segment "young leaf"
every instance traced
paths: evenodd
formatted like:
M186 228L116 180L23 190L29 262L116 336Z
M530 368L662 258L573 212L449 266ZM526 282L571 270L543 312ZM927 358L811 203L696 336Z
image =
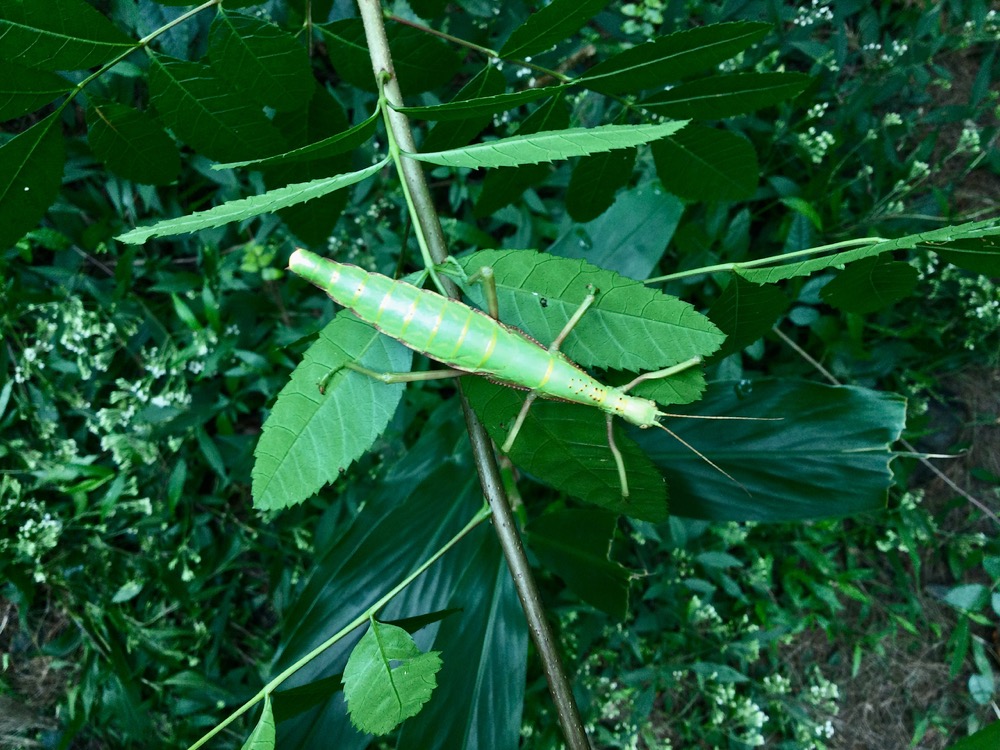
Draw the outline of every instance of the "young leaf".
M820 295L825 302L847 312L865 314L884 308L909 295L915 287L918 279L918 270L907 263L877 256L864 259L848 267L822 289Z
M603 153L582 158L573 170L566 194L566 209L575 222L587 222L597 218L613 204L617 190L627 184L632 175L637 153L635 147Z
M727 335L727 339L715 356L720 359L743 349L766 334L789 306L791 300L780 290L773 287L749 283L737 272L731 279L729 284L708 311L709 318Z
M562 349L573 361L584 367L596 366L639 371L659 369L699 356L708 356L721 345L724 335L708 320L687 303L612 272L595 267L581 260L560 258L530 251L484 250L458 260L469 275L486 265L494 269L501 319L524 330L546 347L553 341L588 293L588 285L598 290L597 298L566 340ZM467 292L478 305L483 303L481 285L474 285Z
M377 111L357 125L329 137L275 156L239 162L231 162L211 165L213 170L232 169L246 167L263 168L329 158L350 151L369 140L381 118Z
M666 191L690 200L736 200L752 197L758 181L758 165L755 150L748 140L731 132L692 125L671 138L657 142L651 147L658 175Z
M183 141L210 158L221 161L233 161L282 151L284 145L280 136L261 108L235 90L208 65L171 59L160 55L153 55L150 70L150 89L154 106L168 127Z
M701 415L784 418L785 422L669 418L664 424L743 484L742 488L662 430L631 431L670 483L672 512L681 516L719 520L779 521L855 514L884 508L891 477L892 444L898 440L905 422L905 398L864 388L771 380L756 380L751 383L734 381L713 382L703 400L689 413Z
M522 58L544 52L557 43L573 35L607 5L607 0L554 0L533 14L520 26L513 31L499 51L500 58Z
M121 242L139 244L152 237L173 235L194 232L236 221L242 221L266 213L272 213L286 207L317 198L361 181L375 174L388 162L388 158L364 170L282 187L268 191L260 195L234 200L201 212L159 222L150 226L138 227L116 238Z
M1000 236L1000 223L996 218L952 226L905 236L901 238L880 241L854 249L771 268L744 268L739 271L745 278L756 283L773 283L790 278L807 275L837 265L841 265L886 252L921 247L936 252L952 252L951 248L964 251L971 246L976 247L974 257L978 263L990 263L990 258L1000 258L1000 249L995 242L986 239ZM779 255L774 262L782 262Z
M743 51L767 35L771 25L754 22L734 22L698 27L659 38L624 51L590 69L578 80L583 86L605 94L618 94L659 87L669 82L710 69Z
M276 731L270 695L265 695L262 713L255 727L240 750L274 750L276 738Z
M429 151L436 151L459 147L468 144L485 128L490 124L493 117L489 114L463 116L461 119L439 122L434 125L422 143L422 149ZM506 86L506 79L493 65L487 63L484 68L471 79L460 89L451 102L443 106L459 105L467 101L492 97L504 93Z
M35 110L69 91L72 87L69 81L55 73L26 67L7 61L4 65L4 76L0 84L0 122L16 118Z
M471 99L456 100L445 104L394 108L409 117L427 120L445 121L458 120L474 117L486 117L515 108L523 104L559 94L564 90L565 86L550 86Z
M0 247L10 247L26 232L35 226L55 199L60 188L65 156L65 143L61 131L60 114L58 110L0 146L0 217Z
M293 36L277 26L254 16L230 12L221 8L212 23L209 39L209 58L216 71L238 88L252 96L260 103L280 111L289 111L301 108L312 95L315 86L306 50Z
M530 523L527 530L528 543L541 562L565 581L566 585L585 601L619 620L624 619L628 611L629 582L633 576L627 568L610 559L610 551L617 524L617 516L604 510L592 509L564 509L546 513Z
M124 105L111 102L100 102L92 100L87 112L88 140L93 152L109 169L126 178L142 184L164 185L174 180L180 170L180 155L174 142L152 116Z
M256 508L277 509L300 503L337 478L339 473L366 451L384 430L403 395L403 384L388 385L343 367L350 363L358 363L370 369L386 372L408 371L412 358L410 350L378 332L349 313L340 313L320 333L319 339L310 347L288 383L282 390L267 421L256 449L252 492ZM324 393L319 389L325 383Z
M387 734L406 719L417 714L430 697L436 685L435 675L443 666L438 652L421 653L410 635L403 629L372 620L370 628L354 648L343 672L344 692L352 723L362 732L378 735Z
M82 0L47 0L43 2L33 2L29 0L0 0L0 59L10 60L26 67L49 71L86 69L106 62L137 46L137 42L123 33L98 11Z
M599 410L575 404L538 400L533 405L509 454L513 463L541 481L572 496L620 514L656 523L667 518L667 489L660 475L637 445L615 424L615 442L622 455L628 478L630 497L623 500L617 468L608 444L606 418ZM462 385L471 405L494 441L503 443L524 400L524 393L494 384L483 378L465 378Z
M798 73L750 73L746 74L718 75L682 84L644 99L640 104L643 108L672 118L709 119L720 119L750 112L793 98L802 92L814 80L806 75Z
M428 153L404 153L407 157L420 161L444 166L472 168L509 167L539 163L640 145L674 134L686 125L686 121L652 125L608 125L591 128L575 128L516 136L457 149Z

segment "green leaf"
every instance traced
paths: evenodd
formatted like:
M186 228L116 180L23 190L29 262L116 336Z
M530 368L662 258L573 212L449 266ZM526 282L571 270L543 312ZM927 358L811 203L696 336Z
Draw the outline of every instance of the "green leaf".
M991 723L973 734L963 738L948 746L947 750L995 750L1000 744L1000 721Z
M230 12L220 9L212 24L209 37L209 57L215 70L239 89L256 98L258 102L279 111L289 111L301 108L312 95L315 86L306 50L293 36L277 26L251 15Z
M573 35L607 5L607 0L554 0L534 13L519 27L515 28L499 51L500 58L522 58L547 51L554 45Z
M563 344L562 351L578 365L640 371L664 368L698 356L706 357L720 346L724 335L689 304L613 272L601 269L581 260L559 258L531 251L484 250L458 259L469 276L485 266L494 268L501 320L524 330L544 346L549 346L588 294L588 284L599 290L596 300ZM485 307L481 285L473 285L468 293L478 306Z
M667 516L667 490L662 478L642 451L615 424L615 442L622 455L628 478L630 497L623 500L617 469L608 443L605 415L597 409L575 404L539 400L532 406L509 455L514 463L541 481L569 495L618 513L653 522L663 521ZM496 385L483 378L466 378L462 385L469 401L494 441L503 443L524 400L524 394L513 389Z
M528 525L528 541L533 551L543 564L565 581L566 585L586 602L620 620L626 617L628 610L628 589L632 574L628 569L610 559L610 551L617 524L617 516L604 510L588 509L564 509L544 514Z
M487 216L502 207L518 199L527 188L545 179L553 169L547 164L540 164L493 170L488 172L483 182L483 187L474 207L474 212L477 217ZM562 97L555 97L534 110L521 124L519 135L527 135L547 130L561 130L569 127L569 114Z
M270 695L265 695L262 713L255 727L240 750L274 750L276 739L276 731Z
M50 71L86 69L109 61L119 55L138 46L137 42L125 35L100 13L82 0L47 0L41 3L30 0L0 0L0 59L8 60L30 68Z
M352 722L360 731L377 735L387 734L406 719L416 715L428 700L437 684L435 677L442 665L438 652L421 653L410 635L403 629L372 620L369 629L353 650L343 672L344 692Z
M972 698L977 704L985 706L991 703L995 689L995 684L992 674L988 673L971 675L968 680L968 689Z
M236 221L241 221L320 197L371 177L388 163L387 159L364 170L337 176L317 179L306 183L290 185L265 192L259 195L227 202L207 210L176 218L165 220L149 226L138 227L116 238L121 242L139 244L152 237L173 235L194 232Z
M745 281L739 273L735 273L726 288L708 311L708 317L727 335L727 339L715 356L720 359L742 350L766 334L790 305L790 301L782 291L774 287L755 284Z
M956 266L972 271L994 277L1000 278L1000 240L995 236L960 240L949 242L946 246L934 248L935 252L944 260Z
M766 36L771 28L769 24L752 22L737 22L703 26L664 36L624 51L588 70L579 80L582 85L604 94L619 94L657 87L692 74L712 69L720 63L738 54Z
M741 73L743 74L718 75L682 84L644 99L639 103L643 108L672 118L709 120L726 118L754 111L796 97L814 80L802 73Z
M628 183L633 173L637 150L633 148L592 155L581 159L573 170L565 199L567 212L577 222L589 222L602 214L614 203L616 192Z
M942 598L944 602L955 608L965 612L977 612L984 608L989 599L989 589L981 584L962 584L951 588Z
M645 184L620 193L609 210L590 222L569 227L548 249L549 253L563 257L584 259L599 267L614 271L632 279L645 279L656 268L673 236L683 214L684 206L675 196L665 192L657 185Z
M409 158L424 162L445 166L472 168L510 167L563 159L643 144L674 134L687 124L683 121L652 125L606 125L593 128L578 128L521 135L445 151L426 153L403 153Z
M994 218L936 229L906 236L901 238L876 241L868 245L807 260L800 260L775 267L740 269L740 273L747 279L756 283L772 283L794 277L809 275L836 265L842 265L886 252L911 249L919 247L936 252L949 252L953 248L965 254L970 246L977 247L973 255L975 262L991 264L999 262L1000 252L994 242L985 240L1000 235L1000 222ZM773 262L782 263L781 256L777 256Z
M905 400L898 396L856 387L836 387L792 381L760 380L749 383L730 381L714 383L696 409L676 409L697 415L781 418L785 421L724 421L700 419L667 419L665 425L739 481L742 488L662 430L647 430L635 436L664 474L671 488L671 511L677 515L714 520L745 520L778 521L849 515L883 508L892 476L888 466L893 456L889 447L898 439L905 422Z
M432 699L422 712L403 726L396 750L452 750L456 748L511 749L519 746L528 646L527 624L510 574L493 530L484 525L470 533L469 544L474 551L454 563L460 574L448 606L463 608L460 616L451 618L442 624L433 644L445 654L444 665L438 677L440 685Z
M387 31L388 39L400 88L409 96L438 88L450 82L460 67L460 57L452 46L418 29L403 24L392 24ZM316 27L324 36L329 57L339 77L352 85L371 91L377 89L365 38L363 24L359 18L351 18Z
M273 154L282 150L284 145L278 133L261 108L233 89L230 83L217 75L213 68L205 64L175 60L153 54L150 72L150 87L153 104L167 126L183 141L209 158L221 161L231 161Z
M908 263L892 260L885 257L870 257L853 264L824 286L820 293L821 298L830 305L846 312L865 314L884 308L909 295L915 287L918 280L918 270Z
M469 114L461 119L439 122L433 126L422 143L422 148L428 151L444 150L466 145L492 122L492 114ZM505 91L506 81L503 75L492 65L487 63L484 68L471 79L460 89L451 102L442 106L460 106L467 101L492 97Z
M494 114L506 111L536 100L560 94L567 87L561 86L549 86L476 98L456 99L446 104L393 108L409 117L435 121L450 121L471 118L489 117ZM488 70L496 70L490 66Z
M658 174L665 190L688 200L737 200L753 196L758 180L758 166L755 150L749 141L731 132L692 125L671 138L657 142L651 147Z
M72 88L72 84L60 75L48 71L25 67L9 61L4 63L4 75L0 85L0 122L16 118L33 111L66 93Z
M59 112L55 112L0 146L0 217L0 247L9 247L41 220L59 192L65 159L65 141L62 134Z
M94 153L109 169L126 178L142 184L166 185L173 181L180 171L180 156L176 145L152 116L127 106L111 102L98 102L92 100L87 112L88 132L88 141Z
M274 509L295 505L314 495L322 486L335 480L339 473L370 448L389 422L403 394L403 384L387 385L343 367L349 363L358 363L374 371L397 372L409 370L412 354L409 350L347 313L340 313L320 333L319 339L307 350L303 360L279 395L273 410L265 423L255 454L256 460L252 474L255 508ZM325 393L320 393L320 384L325 382Z
M370 139L381 117L377 111L359 124L322 140L274 156L238 162L231 162L211 165L213 170L233 169L251 166L257 168L262 168L328 158L352 150Z

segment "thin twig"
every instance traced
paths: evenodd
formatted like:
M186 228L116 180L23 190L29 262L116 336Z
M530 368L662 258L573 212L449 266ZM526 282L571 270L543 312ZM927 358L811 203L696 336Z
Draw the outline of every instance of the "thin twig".
M567 676L560 661L556 640L546 619L540 595L525 554L502 482L489 436L472 410L460 386L461 402L470 436L473 454L483 491L493 515L494 525L543 666L568 748L572 750L591 750ZM443 263L448 255L447 246L421 164L413 159L402 159L402 179L406 181L416 221L420 223L432 259L437 263ZM394 106L402 106L402 96L395 75L386 35L381 7L378 0L358 0L376 80L388 74L383 90L387 101ZM388 120L396 140L403 151L417 152L407 117L390 108ZM458 291L445 276L444 281L450 295L457 297Z

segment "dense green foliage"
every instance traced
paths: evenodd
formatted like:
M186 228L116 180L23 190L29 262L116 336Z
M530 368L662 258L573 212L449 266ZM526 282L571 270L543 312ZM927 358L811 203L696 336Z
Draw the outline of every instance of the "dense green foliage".
M999 17L980 2L872 10L867 4L553 2L545 7L422 0L387 8L390 49L421 153L403 154L379 118L387 114L355 7L329 0L207 3L189 15L181 2L0 1L0 51L7 77L0 96L0 324L6 344L0 352L0 569L4 614L0 709L26 703L25 719L0 726L0 744L63 747L190 744L256 694L265 708L226 728L220 747L368 747L365 731L393 732L395 747L558 747L560 739L505 562L480 509L480 492L452 384L385 386L361 375L329 379L347 361L386 371L409 369L410 352L332 305L281 268L296 243L392 276L421 267L408 196L389 164L412 157L424 163L456 263L438 268L484 309L483 287L463 281L487 262L496 269L502 318L549 344L592 283L604 292L565 345L567 354L611 383L716 350L706 365L635 389L683 414L781 418L781 422L666 421L695 452L660 431L617 431L635 499L622 499L599 412L552 401L536 403L503 469L597 747L833 747L847 682L900 637L934 644L952 700L907 714L900 742L954 740L979 727L997 694L991 629L1000 615L1000 544L978 510L956 495L906 489L917 462L890 459L909 398L907 437L933 439L945 374L1000 368L1000 297L996 215ZM501 442L523 396L480 378L465 390L493 438ZM997 496L1000 467L972 441L969 465L979 496ZM704 351L684 348L678 320L727 333ZM412 583L406 576L449 544L456 547ZM354 631L307 663L302 657L340 632ZM293 665L302 667L278 689L262 687ZM851 388L818 385L816 365ZM874 512L855 521L783 522ZM969 420L997 419L990 399ZM970 446L946 435L939 449ZM826 254L792 255L825 244Z

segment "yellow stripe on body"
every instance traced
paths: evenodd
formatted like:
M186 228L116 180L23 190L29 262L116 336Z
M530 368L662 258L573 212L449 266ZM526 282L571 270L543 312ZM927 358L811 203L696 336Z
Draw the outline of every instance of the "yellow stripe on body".
M385 311L392 296L392 292L395 287L390 287L384 296L377 309L372 322L377 328L379 326L381 318Z
M412 322L416 314L420 300L419 296L415 296L410 307L405 314L400 328L399 335L402 339L407 329Z
M432 344L438 333L442 323L445 312L445 308L442 308L439 312L427 339L425 345L424 353L426 354L430 352Z
M498 340L499 328L493 326L491 339L488 345L485 353L483 357L473 370L474 371L478 371L492 356Z
M555 369L555 357L551 356L549 362L547 369L540 382L535 386L534 390L540 390L548 383Z
M453 362L458 352L459 352L466 337L470 329L473 318L473 314L470 312L467 316L466 320L461 330L456 344L451 354L450 358Z

